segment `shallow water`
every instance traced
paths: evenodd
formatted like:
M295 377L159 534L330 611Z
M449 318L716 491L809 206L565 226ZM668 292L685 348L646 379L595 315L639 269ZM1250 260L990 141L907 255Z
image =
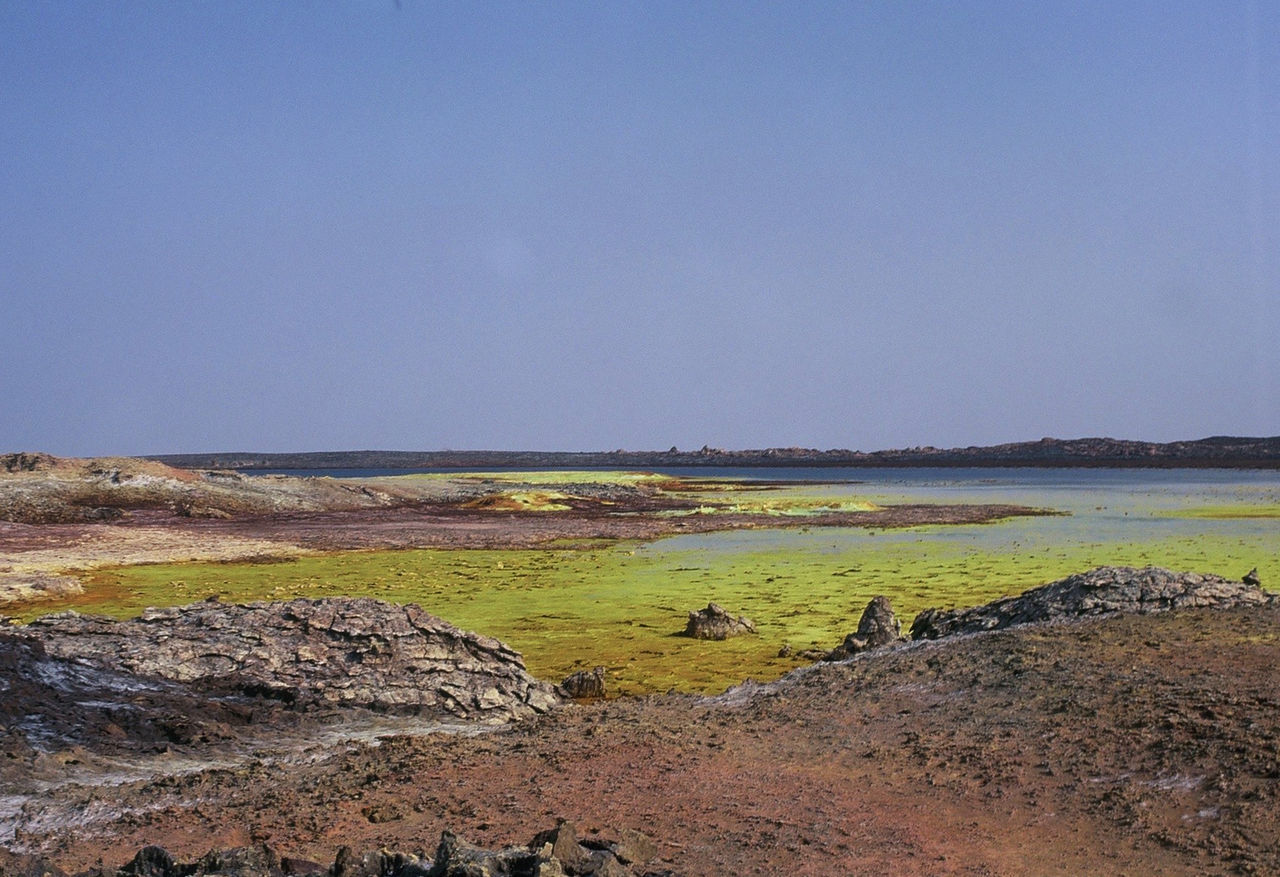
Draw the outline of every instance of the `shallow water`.
M832 648L852 629L871 596L885 594L906 624L921 609L977 604L1099 565L1156 565L1237 577L1257 566L1265 587L1280 587L1280 472L1269 471L1197 470L748 470L756 478L805 481L782 489L733 491L732 500L906 503L1009 503L1057 509L1068 515L1014 518L990 524L915 527L895 530L847 528L760 529L668 537L648 543L614 543L576 550L430 550L346 552L269 564L170 564L132 567L94 574L76 608L124 617L146 606L192 602L213 594L235 601L333 595L366 595L399 602L415 602L459 626L499 637L524 653L532 673L551 680L597 664L607 666L612 690L627 693L667 690L717 692L748 677L775 678L798 664L778 657L779 647ZM711 644L672 635L683 628L686 614L712 600L755 620L760 635ZM748 473L700 469L671 473L718 478ZM1206 507L1255 517L1187 517Z

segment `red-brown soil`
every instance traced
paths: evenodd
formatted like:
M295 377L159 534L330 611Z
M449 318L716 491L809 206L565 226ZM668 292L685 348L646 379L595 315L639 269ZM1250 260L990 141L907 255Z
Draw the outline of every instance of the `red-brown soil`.
M865 654L847 664L819 665L766 688L747 687L716 699L670 696L572 706L510 730L476 736L390 737L376 747L348 744L329 758L302 765L260 763L96 790L68 787L50 793L44 810L83 816L19 838L22 846L47 852L66 869L126 862L142 844L159 843L181 857L261 839L284 852L329 862L338 845L432 850L443 828L490 846L526 841L558 817L573 819L581 829L631 827L657 839L662 866L681 874L893 874L1280 873L1280 683L1280 608L1196 610L1031 627Z

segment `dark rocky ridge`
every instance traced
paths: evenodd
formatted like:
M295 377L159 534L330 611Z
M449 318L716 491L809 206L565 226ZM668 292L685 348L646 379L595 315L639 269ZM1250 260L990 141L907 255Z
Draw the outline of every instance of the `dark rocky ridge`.
M229 606L215 602L153 610L127 622L69 612L46 616L14 631L13 635L36 643L44 655L103 673L122 674L138 680L176 682L195 690L269 698L295 707L334 706L494 723L522 719L548 710L560 701L553 688L527 674L521 656L497 640L461 630L413 605L398 606L367 598L332 598Z
M357 854L349 846L340 847L331 866L284 856L266 844L211 851L193 862L179 862L161 846L146 846L120 868L97 867L81 873L78 877L282 877L299 874L311 877L626 877L642 873L656 876L668 873L638 870L657 853L653 841L639 832L628 830L580 840L572 823L562 822L554 828L540 833L526 846L513 846L495 850L472 845L452 832L444 832L432 857L384 849ZM68 877L67 873L52 862L39 856L16 854L0 847L0 877Z
M1054 439L949 449L923 447L867 452L844 449L783 448L732 450L704 447L698 450L578 452L513 451L354 451L291 453L241 452L155 455L150 458L183 468L286 469L586 468L743 467L915 467L1280 468L1280 437L1245 437L1217 436L1195 440L1161 443L1105 438Z
M911 625L911 639L936 639L961 634L995 630L1017 625L1109 614L1146 614L1174 609L1208 607L1225 609L1240 606L1263 606L1277 598L1262 591L1255 575L1253 581L1231 580L1215 575L1172 571L1160 568L1101 567L1032 589L1016 597L1009 597L973 608L950 610L928 609L920 613Z

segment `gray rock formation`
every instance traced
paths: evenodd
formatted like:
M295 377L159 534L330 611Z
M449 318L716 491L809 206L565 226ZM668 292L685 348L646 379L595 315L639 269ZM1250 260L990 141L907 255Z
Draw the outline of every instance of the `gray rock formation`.
M683 632L684 636L701 639L722 640L744 633L756 633L756 627L752 621L743 616L734 617L722 607L712 601L704 610L689 612L686 628Z
M999 629L1015 625L1113 613L1147 613L1194 607L1230 608L1236 606L1262 606L1272 599L1257 586L1208 574L1182 573L1160 568L1099 567L1025 592L1021 596L1004 598L978 607L954 610L928 609L918 614L909 632L913 639L935 639L956 634Z
M565 696L574 699L597 699L606 697L606 687L605 682L606 668L602 666L596 666L590 671L584 670L575 672L563 680L560 687Z
M268 697L296 707L332 705L498 724L547 711L560 701L553 688L527 674L521 656L497 640L458 629L414 605L394 605L371 599L334 598L240 605L212 602L148 611L134 620L120 621L68 612L47 616L11 632L38 641L49 658L73 661L78 666L147 679L174 681L193 691Z
M893 644L903 640L900 623L893 611L887 598L883 596L876 596L870 602L862 614L856 632L848 634L842 644L825 656L825 660L834 661L846 659L867 650Z

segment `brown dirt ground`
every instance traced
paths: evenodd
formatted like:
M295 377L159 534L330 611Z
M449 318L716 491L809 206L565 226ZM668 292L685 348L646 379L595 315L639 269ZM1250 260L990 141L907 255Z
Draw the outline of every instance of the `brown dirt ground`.
M431 850L444 828L491 846L524 841L562 816L584 830L631 827L658 839L661 866L680 874L1280 874L1280 608L1258 610L1196 610L1027 628L908 647L802 671L772 686L739 689L712 700L678 695L575 705L528 724L480 736L387 737L379 746L348 745L327 759L304 765L260 763L90 791L73 785L51 794L48 807L117 815L22 835L22 846L47 852L66 869L126 862L142 844L159 843L181 857L262 839L286 853L328 862L339 845Z

